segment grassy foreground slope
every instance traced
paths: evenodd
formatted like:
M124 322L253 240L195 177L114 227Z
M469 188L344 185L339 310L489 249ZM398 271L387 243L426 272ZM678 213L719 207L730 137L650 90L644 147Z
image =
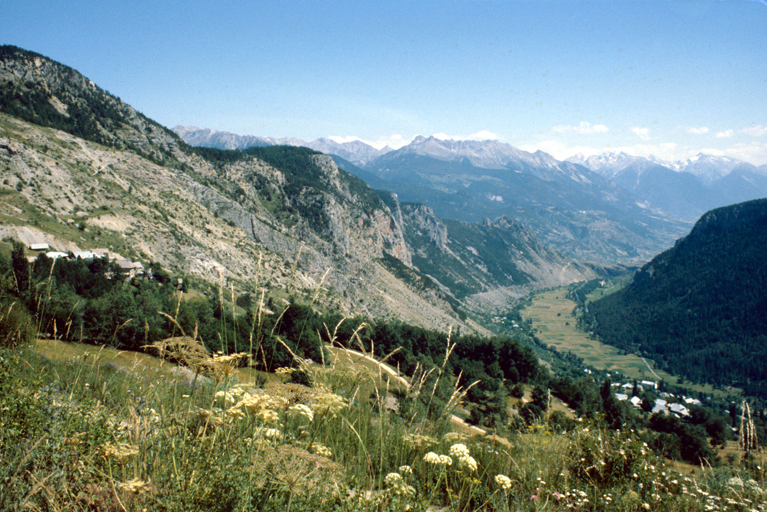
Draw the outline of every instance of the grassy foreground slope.
M765 501L763 464L736 469L710 469L681 476L651 452L635 433L607 431L597 423L581 424L568 433L555 434L543 426L532 426L527 433L503 439L496 436L468 436L453 432L445 419L455 401L431 420L418 410L395 412L390 405L407 401L389 392L392 388L365 364L307 365L313 386L285 383L239 383L231 357L208 355L205 376L136 372L112 361L104 363L98 352L65 360L44 357L30 348L0 351L0 454L0 510L341 510L621 510L764 510ZM407 389L408 396L431 393L416 383Z

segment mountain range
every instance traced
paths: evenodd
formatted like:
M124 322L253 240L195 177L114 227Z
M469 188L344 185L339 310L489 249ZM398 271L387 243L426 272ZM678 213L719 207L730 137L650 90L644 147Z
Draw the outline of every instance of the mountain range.
M359 141L339 143L324 138L308 143L295 139L258 139L259 144L282 143L310 147L334 156L338 165L361 178L373 188L396 192L402 201L429 205L439 217L474 222L505 216L519 220L528 226L544 241L570 257L581 260L637 262L658 253L689 230L691 223L712 208L767 196L767 166L756 167L732 158L700 154L685 161L671 162L619 153L607 153L586 158L579 154L560 162L542 151L530 153L497 141L458 141L419 136L403 148L378 150ZM189 144L244 148L253 143L253 138L191 127L175 127L175 131Z
M332 158L311 149L281 145L264 145L240 151L195 147L70 68L38 54L10 46L2 46L0 58L0 237L31 243L46 243L63 253L104 247L129 259L158 264L173 273L231 288L233 293L264 293L276 299L307 296L312 304L344 314L400 320L442 331L454 325L466 332L488 333L470 315L506 308L531 290L609 275L622 267L579 263L539 240L534 232L509 218L475 224L440 220L430 207L404 204L392 192L374 192L363 181L339 167Z

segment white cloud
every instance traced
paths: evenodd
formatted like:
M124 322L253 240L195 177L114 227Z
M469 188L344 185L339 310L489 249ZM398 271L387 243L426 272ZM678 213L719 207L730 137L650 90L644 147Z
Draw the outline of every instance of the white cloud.
M556 133L563 132L572 132L580 134L585 134L604 133L610 130L608 127L602 124L596 125L592 125L588 122L582 121L578 126L560 125L555 126L551 129Z
M476 141L493 140L498 140L499 136L492 132L486 130L483 130L467 136L462 136L448 135L443 133L439 133L433 134L433 138L434 137L441 140L472 140Z
M704 126L705 127L689 127L688 126L687 131L692 134L705 134L709 132L709 128Z
M632 126L631 131L638 136L643 140L649 140L649 128L643 127L633 127Z
M767 144L755 142L751 142L750 144L737 144L733 147L725 149L724 153L729 156L748 162L758 166L767 164Z
M754 136L762 136L767 134L767 127L759 125L758 125L740 130L744 133Z
M735 131L731 129L719 132L716 133L716 137L719 138L729 138L733 136Z

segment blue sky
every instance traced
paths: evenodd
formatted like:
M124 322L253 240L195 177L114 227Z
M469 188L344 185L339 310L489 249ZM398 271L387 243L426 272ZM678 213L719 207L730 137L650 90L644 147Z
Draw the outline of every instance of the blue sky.
M165 126L193 125L242 134L278 137L360 139L380 147L386 143L398 148L418 135L470 139L494 138L526 150L542 149L561 159L578 152L624 151L638 155L680 160L701 152L733 156L759 165L767 163L767 3L753 0L585 1L508 0L314 1L135 1L125 2L1 0L0 42L35 51L72 67Z

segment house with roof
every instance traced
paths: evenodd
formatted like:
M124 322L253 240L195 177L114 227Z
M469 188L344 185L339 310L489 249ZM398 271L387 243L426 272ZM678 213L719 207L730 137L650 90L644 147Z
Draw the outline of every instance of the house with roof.
M689 412L687 408L680 404L675 403L668 406L669 411L679 417L689 416Z
M654 381L643 380L639 383L645 388L657 389L658 388L658 384Z
M660 413L667 414L668 411L666 406L667 406L668 401L661 399L656 399L655 402L654 406L651 412L651 413L655 414L656 413Z
M115 263L118 267L122 275L132 278L141 275L143 275L145 270L143 264L140 262L135 262L130 260L124 259L119 260L115 260Z

